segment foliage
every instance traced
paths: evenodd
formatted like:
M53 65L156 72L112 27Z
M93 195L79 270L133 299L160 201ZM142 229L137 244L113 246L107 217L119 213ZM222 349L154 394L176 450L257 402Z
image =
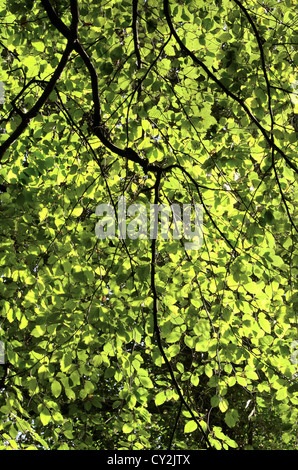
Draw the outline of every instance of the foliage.
M295 204L297 200L295 150L297 139L297 102L295 91L298 56L294 1L245 2L224 0L142 1L49 0L16 2L9 0L0 3L2 79L5 85L5 101L1 108L0 156L1 262L0 296L1 312L0 339L5 347L6 363L1 366L0 426L2 438L0 449L293 449L297 448L297 283ZM95 208L105 202L117 211L119 197L124 195L128 204L202 204L204 216L204 245L198 250L185 250L185 238L98 239L94 231L98 220Z

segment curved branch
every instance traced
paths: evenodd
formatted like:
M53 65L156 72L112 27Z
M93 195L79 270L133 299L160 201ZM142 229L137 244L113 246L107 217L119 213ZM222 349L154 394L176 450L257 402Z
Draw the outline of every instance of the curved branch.
M258 45L260 51L260 55L263 73L266 84L267 89L268 103L269 112L271 121L271 132L272 144L273 142L273 130L274 120L272 108L271 103L271 98L270 83L267 72L264 51L261 38L255 24L248 11L242 4L239 0L234 0L238 6L243 12L247 18L254 32Z
M280 184L279 179L276 168L274 152L275 147L274 143L273 128L274 124L274 120L273 113L271 105L271 88L266 68L265 57L261 39L258 31L255 24L246 8L242 4L239 0L234 0L235 2L244 13L250 24L254 32L258 45L260 52L261 61L263 74L264 76L267 88L268 104L269 111L271 122L271 131L272 153L272 165L274 172L275 177L283 203L286 209L287 214L291 224L297 232L298 231L290 213L283 191Z
M156 264L155 260L156 256L156 237L157 236L153 236L151 246L151 288L153 300L153 330L157 340L158 347L167 367L171 377L174 386L178 394L180 401L186 408L190 414L192 418L196 423L201 432L206 444L208 450L211 450L212 447L208 438L197 418L194 414L191 408L185 399L178 383L171 365L167 357L162 344L160 330L158 322L158 296L156 288L155 279L155 272ZM159 197L159 189L161 177L161 172L156 175L155 189L154 202L155 205L158 205ZM157 231L157 225L158 221L156 216L154 222L154 235Z
M201 60L197 58L195 54L184 44L178 35L176 30L172 22L170 14L169 0L163 0L163 4L164 12L169 28L176 40L182 50L199 66L203 69L210 79L211 79L224 91L227 96L231 98L238 103L245 112L249 117L253 123L257 126L270 146L270 148L274 148L285 160L290 167L298 174L298 170L295 165L276 144L272 141L271 136L269 136L266 130L248 108L243 99L240 98L228 89L209 69Z
M20 136L26 129L33 118L36 117L42 107L49 97L61 75L77 42L77 33L79 17L77 0L71 0L71 9L72 19L70 28L67 27L59 18L53 9L49 1L47 0L41 0L47 12L49 17L58 30L62 32L67 37L68 41L59 63L56 69L40 97L32 108L26 113L18 113L21 115L22 119L20 124L10 136L0 147L0 159L8 149Z
M59 17L52 6L49 0L41 0L41 2L45 10L46 11L51 22L56 28L59 32L61 32L64 36L68 38L70 33L70 30L63 22Z
M0 161L4 154L8 149L20 136L24 132L28 126L30 122L38 113L49 97L62 73L66 65L73 50L75 38L70 38L64 51L61 59L56 69L44 90L42 94L37 101L33 107L26 113L22 113L22 119L20 124L0 147Z
M138 0L133 0L133 14L132 25L133 33L134 47L135 53L137 60L137 69L141 69L142 64L140 52L139 48L138 37L137 22L138 10L137 12L138 6Z

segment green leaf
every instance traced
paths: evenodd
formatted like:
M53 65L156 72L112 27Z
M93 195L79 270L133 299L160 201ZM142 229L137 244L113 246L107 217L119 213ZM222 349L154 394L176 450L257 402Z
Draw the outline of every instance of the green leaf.
M76 370L74 371L70 374L70 378L74 386L80 384L80 375L78 371Z
M42 222L48 217L49 213L48 209L46 207L42 207L44 208L40 211L39 216L41 222Z
M31 331L31 335L37 338L38 338L44 335L46 331L46 325L36 325L34 329Z
M71 400L75 400L76 398L75 392L70 388L68 387L66 388L65 389L65 393L68 399Z
M61 362L61 370L64 372L68 371L72 364L72 354L69 350L68 352L64 353Z
M295 67L298 61L295 4L292 0L255 2L233 8L228 0L170 2L169 13L176 35L170 35L161 2L139 2L137 10L128 2L81 2L75 54L68 55L67 40L44 7L44 2L8 0L0 7L0 18L6 30L1 35L0 109L0 197L1 219L0 256L0 390L0 448L80 450L103 448L126 450L167 449L170 429L178 415L181 392L193 412L203 414L211 407L208 423L201 423L213 449L245 448L251 437L248 421L253 425L253 448L295 450L297 429L296 397L297 335L297 255L295 249L297 186L298 85ZM197 429L192 414L182 406L186 434L177 428L173 443L174 448L205 449L209 444ZM75 24L74 12L64 0L52 2L58 17L67 25ZM142 237L120 237L120 227L132 228L137 212ZM152 205L158 203L158 237L152 240ZM194 204L202 207L203 221L198 228ZM258 31L259 42L252 33L245 8ZM271 86L269 95L263 70ZM196 233L202 244L194 244Z
M166 336L166 341L169 343L173 343L177 342L180 338L181 336L181 332L179 331L172 331L171 333Z
M198 386L199 382L199 376L192 374L191 376L191 380L190 378L192 385L194 385L195 387Z
M25 329L27 327L28 323L28 321L26 317L24 316L22 316L21 321L19 325L20 330L21 329Z

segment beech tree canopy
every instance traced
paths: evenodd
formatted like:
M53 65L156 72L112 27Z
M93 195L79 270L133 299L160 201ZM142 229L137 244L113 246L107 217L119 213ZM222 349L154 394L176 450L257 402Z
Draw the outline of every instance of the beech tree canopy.
M298 404L297 365L298 361L297 232L296 206L297 202L298 60L297 12L293 0L180 0L159 0L5 0L0 7L1 86L0 91L0 207L1 213L0 342L0 449L73 450L297 449ZM191 208L193 228L195 207L202 209L201 246L188 249L186 231L175 237L173 231L186 204ZM178 219L172 211L166 236L155 218L159 233L150 237L149 218L139 219L141 207L149 214L151 208L178 207ZM98 206L115 215L115 236L97 236L103 219ZM117 230L122 199L127 203L124 225L130 224L133 236L119 237Z

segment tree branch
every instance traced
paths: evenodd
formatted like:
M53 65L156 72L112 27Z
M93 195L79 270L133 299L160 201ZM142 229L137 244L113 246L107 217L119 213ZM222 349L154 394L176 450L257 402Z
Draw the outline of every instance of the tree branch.
M154 227L154 234L151 245L151 288L153 300L153 330L157 340L158 347L168 369L174 386L179 396L180 401L186 408L190 414L192 418L196 423L201 432L206 444L208 450L211 450L212 447L208 438L197 418L194 414L191 408L188 404L184 397L180 387L176 379L174 372L170 363L167 357L163 348L161 339L160 330L158 322L158 296L156 288L155 280L156 256L156 237L158 221L158 214L155 214ZM157 173L156 177L154 201L155 207L158 205L159 197L159 188L161 177L161 173Z
M287 163L294 171L298 173L298 170L295 165L285 154L272 140L268 134L266 130L260 123L257 118L253 115L245 103L243 99L240 98L228 89L209 69L201 60L197 58L195 54L184 44L178 35L176 30L173 25L170 14L169 4L169 0L163 0L163 4L164 12L169 28L176 40L182 50L199 66L203 69L208 76L210 78L224 91L227 96L231 98L238 103L245 112L249 117L253 123L257 126L270 146L270 148L272 147L284 158Z

